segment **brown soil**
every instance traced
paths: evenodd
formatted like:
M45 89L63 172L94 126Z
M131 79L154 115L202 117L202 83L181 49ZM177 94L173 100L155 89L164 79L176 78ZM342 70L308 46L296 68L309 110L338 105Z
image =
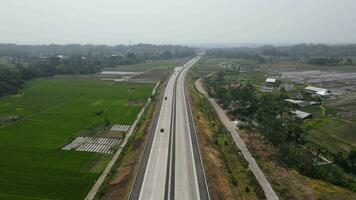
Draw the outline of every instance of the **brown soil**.
M203 117L204 116L195 109L193 109L193 113L195 113L196 123L198 136L204 164L206 175L207 176L210 194L212 199L235 199L234 196L233 186L230 184L229 179L226 175L224 163L221 159L222 156L220 152L213 147L213 142L212 133L209 129L207 119ZM196 117L199 114L199 121Z
M155 80L160 80L167 76L169 74L169 70L167 69L154 69L152 70L151 70L142 74L135 76L134 79L152 80L154 81Z
M144 134L144 136L140 137L136 140L134 142L131 146L129 152L124 156L122 161L116 170L114 176L112 177L105 190L102 199L106 200L119 199L128 199L134 180L141 158L148 135L150 120L146 120L140 127L136 134ZM152 119L152 115L148 118Z
M213 133L211 128L209 125L209 121L207 117L199 110L198 111L196 103L191 99L192 106L192 110L197 131L198 139L204 165L206 175L208 183L209 191L212 199L217 200L224 199L228 200L239 199L257 199L252 195L244 197L239 194L239 188L231 183L229 175L227 171L227 167L223 159L223 155L217 148L213 138Z
M294 170L285 168L279 163L274 155L272 146L266 144L259 134L257 134L252 131L240 131L241 136L250 150L250 151L256 158L259 165L262 169L280 198L281 200L286 199L290 200L293 199L302 200L306 199L311 200L319 200L323 199L327 200L356 199L356 193L344 189L319 180L311 179L302 175Z

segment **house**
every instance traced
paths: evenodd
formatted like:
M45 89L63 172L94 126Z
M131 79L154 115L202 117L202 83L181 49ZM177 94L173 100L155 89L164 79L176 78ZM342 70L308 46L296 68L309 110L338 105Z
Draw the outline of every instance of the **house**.
M305 88L305 92L306 91L310 93L312 93L322 96L330 96L331 94L331 93L328 89L322 88L312 86L308 86Z
M290 112L295 115L295 117L302 119L312 118L311 117L313 116L309 113L297 110L293 111Z
M306 101L295 99L284 99L284 101L286 101L290 103L299 107L304 107L313 105L317 105L321 103L320 102L310 101Z
M57 55L57 58L64 59L68 58L68 56L61 55Z
M302 100L288 99L284 99L284 101L286 101L290 103L299 107L305 107L306 106L306 102Z
M274 78L267 78L265 82L266 84L270 85L274 85L276 83L276 79Z
M273 87L266 85L261 85L260 87L260 91L263 92L272 92L273 91Z
M316 92L316 94L322 96L323 97L327 97L332 95L333 94L329 91L318 91L320 92Z

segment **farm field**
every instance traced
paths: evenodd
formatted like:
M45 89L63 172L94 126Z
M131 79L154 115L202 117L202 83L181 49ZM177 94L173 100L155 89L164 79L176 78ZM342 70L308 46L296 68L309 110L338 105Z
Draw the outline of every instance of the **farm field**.
M184 60L182 59L172 59L168 60L148 60L142 63L126 65L119 65L115 67L109 68L105 68L104 71L120 72L127 73L135 73L137 74L127 75L126 74L126 78L128 76L134 81L143 81L154 82L159 81L165 78L168 74L171 69L178 64ZM124 76L122 75L104 75L104 77L109 78L121 78ZM100 76L103 77L102 73Z
M317 119L307 120L305 126L310 128L308 139L311 141L328 148L331 152L335 153L339 152L348 152L353 149L356 149L356 138L355 134L356 128L356 124L338 119L331 117L322 117Z
M89 189L103 169L111 156L97 153L70 151L64 151L60 149L85 130L98 126L102 126L109 121L113 124L131 124L144 103L151 93L155 84L121 83L116 83L96 80L89 77L79 76L58 76L58 77L39 79L28 82L28 87L19 94L0 98L0 112L1 118L18 117L17 121L0 126L0 199L32 199L60 199L67 200L83 199Z
M211 73L216 72L223 67L224 63L232 62L230 61L233 59L223 58L214 58L204 57L198 61L192 68L192 72L193 71L195 76L197 76L202 77L210 74Z
M120 65L117 66L113 68L108 68L104 70L106 70L128 71L129 72L140 72L147 71L155 69L162 69L164 70L171 69L182 60L180 59L172 59L168 60L148 60L144 62L136 64Z

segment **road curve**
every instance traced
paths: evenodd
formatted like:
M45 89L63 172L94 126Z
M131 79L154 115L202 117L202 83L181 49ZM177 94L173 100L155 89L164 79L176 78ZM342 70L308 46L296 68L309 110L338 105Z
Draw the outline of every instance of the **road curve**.
M160 109L157 119L150 135L144 152L136 179L130 195L130 200L144 199L145 200L175 199L180 200L208 200L210 199L203 166L190 107L189 99L187 95L185 83L185 78L188 71L201 57L197 56L184 64L175 68L173 73L167 83Z

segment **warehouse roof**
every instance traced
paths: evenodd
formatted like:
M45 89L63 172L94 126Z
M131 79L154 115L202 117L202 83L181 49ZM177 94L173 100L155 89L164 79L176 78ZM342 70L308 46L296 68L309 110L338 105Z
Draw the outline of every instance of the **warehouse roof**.
M267 78L266 81L268 83L275 83L276 81L276 79L274 78Z
M325 92L329 90L328 89L322 88L312 86L308 86L304 89L307 90L317 92L323 92L321 91Z

